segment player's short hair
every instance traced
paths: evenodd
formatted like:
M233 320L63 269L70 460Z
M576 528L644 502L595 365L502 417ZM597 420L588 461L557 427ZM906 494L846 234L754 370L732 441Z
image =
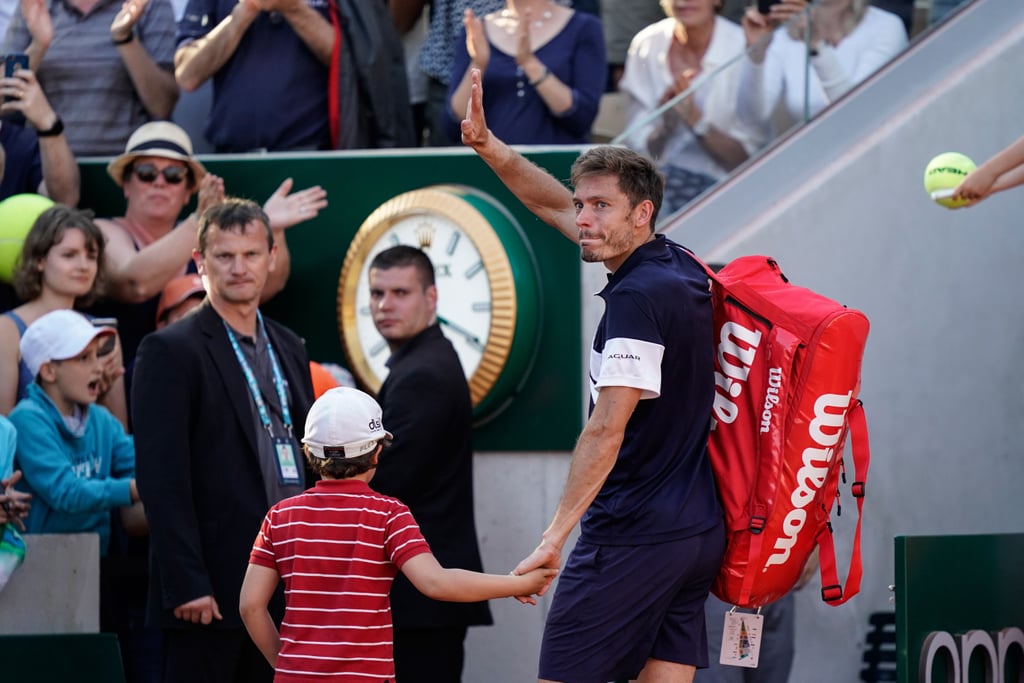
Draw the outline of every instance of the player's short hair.
M430 259L424 251L418 248L406 245L398 245L379 252L371 261L370 269L386 270L396 267L415 267L424 290L431 286L435 285L435 274L434 267Z
M572 166L570 181L575 187L583 178L610 175L617 178L619 188L629 200L632 208L645 200L650 200L654 206L649 227L654 231L656 220L662 204L664 191L664 179L654 164L644 156L625 147L604 145L592 148L579 156Z
M268 216L261 206L250 200L238 198L226 198L224 201L206 210L199 219L198 240L198 252L204 255L210 230L214 228L228 232L244 233L248 225L254 222L261 224L265 230L269 249L273 249L274 239Z

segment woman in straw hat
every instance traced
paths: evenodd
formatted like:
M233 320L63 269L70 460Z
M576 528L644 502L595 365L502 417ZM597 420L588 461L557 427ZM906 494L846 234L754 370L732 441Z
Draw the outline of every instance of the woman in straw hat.
M129 138L125 152L108 163L108 174L123 189L127 204L124 217L96 220L107 241L104 271L107 300L95 308L94 313L118 317L126 365L130 371L136 348L142 336L154 330L157 301L164 286L173 278L186 273L195 247L199 214L223 200L224 186L221 178L209 173L193 155L191 140L185 131L173 123L160 121L143 124ZM285 228L316 217L326 205L326 191L318 185L291 194L292 179L284 180L264 205L278 246L277 265L264 291L264 301L284 288L290 270L290 257L284 233ZM198 210L179 222L179 215L198 190Z

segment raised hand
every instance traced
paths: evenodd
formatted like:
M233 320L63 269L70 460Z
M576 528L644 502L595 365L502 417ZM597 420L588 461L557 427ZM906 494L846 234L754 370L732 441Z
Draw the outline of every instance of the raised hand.
M482 78L480 69L473 69L471 75L472 83L470 96L467 106L466 118L461 122L461 137L464 144L473 148L482 147L487 141L490 134L486 124L482 100Z
M206 173L200 182L198 192L197 215L201 217L206 210L223 202L225 197L224 183L222 178L211 173Z
M116 42L125 40L131 35L135 26L142 14L148 4L149 0L126 0L111 24L110 31L111 39Z
M758 64L762 62L767 48L771 41L771 37L775 27L772 23L769 16L760 13L756 6L749 6L742 17L741 22L745 37L749 55L753 62Z
M475 16L473 9L467 8L464 13L463 21L466 32L466 46L472 65L486 71L490 57L490 45L485 32L482 19Z
M302 222L313 219L318 215L319 211L327 206L327 192L320 186L315 186L289 194L294 182L291 178L286 178L268 200L264 203L263 208L270 220L270 226L275 230L282 230Z
M123 377L126 372L123 363L123 354L119 335L115 331L114 336L114 345L112 350L101 357L101 376L99 382L99 396L101 398L107 394L111 387L119 378Z
M516 62L519 66L523 66L533 55L531 44L530 31L530 26L532 22L532 11L528 8L523 9L523 15L519 20L516 29Z
M47 0L20 0L22 15L33 41L39 44L45 51L52 42L54 31Z
M27 69L19 69L12 77L0 79L0 95L11 98L0 106L0 114L7 114L13 112L21 112L29 123L37 130L48 130L56 121L57 116L44 94L33 72Z

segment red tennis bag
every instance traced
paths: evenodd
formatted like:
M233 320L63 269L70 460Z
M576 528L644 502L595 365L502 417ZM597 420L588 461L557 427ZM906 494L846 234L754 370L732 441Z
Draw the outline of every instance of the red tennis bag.
M742 607L758 607L778 599L793 588L815 546L819 548L823 601L838 606L859 592L862 569L860 561L860 521L869 456L866 423L858 396L862 357L870 324L864 314L804 288L789 284L774 260L763 255L737 258L711 277L714 315L716 392L709 449L728 528L728 542L721 569L711 591L724 601ZM839 478L845 482L844 443L849 432L856 473L851 492L858 504L858 520L845 588L838 581L830 515L839 495Z

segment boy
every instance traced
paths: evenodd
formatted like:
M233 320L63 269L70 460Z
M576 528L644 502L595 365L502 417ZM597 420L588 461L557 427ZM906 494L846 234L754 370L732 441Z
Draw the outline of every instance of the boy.
M437 600L472 602L514 595L535 604L530 595L543 594L558 570L544 567L518 576L501 576L440 567L407 507L398 500L376 493L368 486L383 448L393 439L381 423L381 408L370 396L356 389L341 387L328 390L310 409L305 426L304 451L311 467L323 479L301 495L284 500L270 509L254 544L240 596L240 613L253 640L276 671L275 683L330 680L346 682L393 681L392 626L388 594L397 570L401 570L420 591ZM279 635L267 608L280 580L284 579L286 610Z
M112 328L96 328L82 315L72 310L60 309L42 316L28 327L20 342L20 353L35 381L28 388L28 393L11 412L10 419L17 429L16 467L20 467L24 475L23 488L33 494L35 504L27 520L27 532L32 533L69 533L94 532L99 534L101 556L106 556L110 540L110 510L135 503L139 500L134 477L135 463L134 443L114 416L102 406L94 405L100 392L103 367L98 350L104 338L115 333Z

